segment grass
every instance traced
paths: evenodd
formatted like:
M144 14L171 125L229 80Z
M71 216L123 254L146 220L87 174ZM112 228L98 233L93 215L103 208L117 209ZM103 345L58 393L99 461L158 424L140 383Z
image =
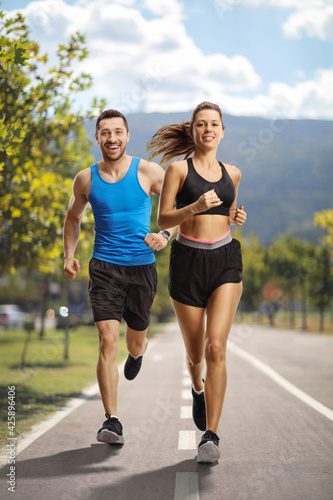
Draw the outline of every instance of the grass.
M320 333L328 335L333 335L333 318L332 311L327 311L325 315L324 329L323 333L319 331L320 327L320 320L318 312L308 312L307 317L307 332ZM299 312L295 312L295 323L293 329L290 324L290 314L286 311L278 311L274 317L274 328L291 329L298 331L303 331L302 314ZM268 326L269 322L268 318L259 312L246 313L236 312L235 321L241 323L257 324L259 325Z
M27 333L21 330L0 330L0 362L1 366L0 381L0 448L8 444L8 387L15 386L15 437L29 430L33 425L42 420L66 403L70 399L78 396L87 385L96 382L96 365L98 354L98 337L95 326L78 328L70 331L69 352L69 361L64 361L64 333L60 331L47 330L44 340L40 341L37 332L33 332L27 350L24 369L21 368L21 357ZM119 342L118 360L119 364L128 355L123 334ZM149 330L149 338L161 328L157 326L152 324Z

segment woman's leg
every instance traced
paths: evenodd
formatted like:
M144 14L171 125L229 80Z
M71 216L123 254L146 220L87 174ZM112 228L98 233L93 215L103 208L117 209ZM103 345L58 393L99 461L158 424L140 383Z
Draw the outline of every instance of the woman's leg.
M195 390L199 391L203 389L202 377L204 366L205 317L205 309L186 305L171 299L173 306L179 325L182 334L186 352L186 364Z
M207 328L205 344L205 356L207 368L205 382L205 393L207 417L207 428L217 434L218 424L221 416L227 382L226 359L226 351L227 341L234 317L242 292L242 283L226 283L215 290L208 300L207 307Z

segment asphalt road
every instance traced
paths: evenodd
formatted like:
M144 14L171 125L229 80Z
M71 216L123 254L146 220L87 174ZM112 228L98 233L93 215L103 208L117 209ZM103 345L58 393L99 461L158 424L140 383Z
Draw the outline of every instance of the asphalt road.
M129 383L121 373L119 389L119 416L124 428L125 446L115 447L97 442L95 436L104 419L102 404L98 394L92 397L17 455L15 467L15 493L7 490L9 465L0 470L0 499L12 498L28 500L281 500L333 500L333 420L321 413L322 405L333 410L333 337L284 331L247 325L234 325L231 335L228 356L228 385L223 414L219 428L221 455L219 462L213 465L196 464L196 450L202 433L196 429L190 416L191 405L189 380L184 369L184 351L177 324L169 324L165 331L154 338L145 356L142 370L137 378ZM318 402L318 408L313 408L289 391L288 381ZM266 365L274 370L273 376L263 370ZM281 384L278 376L284 377Z

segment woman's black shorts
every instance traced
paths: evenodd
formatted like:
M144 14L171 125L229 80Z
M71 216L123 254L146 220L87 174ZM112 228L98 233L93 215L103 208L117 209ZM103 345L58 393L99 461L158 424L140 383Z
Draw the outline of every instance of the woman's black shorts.
M220 286L226 283L240 283L242 280L242 264L241 245L238 240L232 239L230 242L215 249L204 249L187 246L176 240L171 243L169 277L169 295L175 300L181 303L197 307L205 308L209 297Z

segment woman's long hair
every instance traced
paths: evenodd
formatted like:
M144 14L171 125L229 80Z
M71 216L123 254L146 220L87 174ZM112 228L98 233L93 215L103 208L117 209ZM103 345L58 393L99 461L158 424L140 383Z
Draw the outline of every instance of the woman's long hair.
M182 158L185 159L189 158L195 151L195 144L192 135L193 124L197 113L200 111L207 109L212 109L218 111L221 119L223 130L224 126L222 119L222 112L219 106L208 101L204 101L197 106L192 113L191 121L183 122L179 124L173 124L160 127L154 135L149 141L146 146L146 150L148 153L148 160L151 161L157 156L162 155L160 163L165 166L169 161Z

